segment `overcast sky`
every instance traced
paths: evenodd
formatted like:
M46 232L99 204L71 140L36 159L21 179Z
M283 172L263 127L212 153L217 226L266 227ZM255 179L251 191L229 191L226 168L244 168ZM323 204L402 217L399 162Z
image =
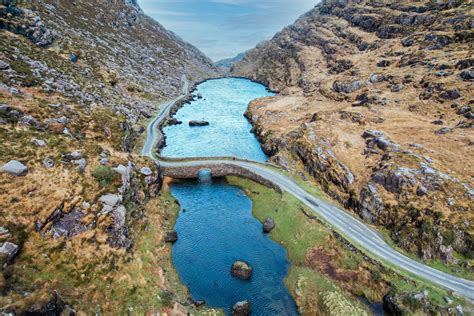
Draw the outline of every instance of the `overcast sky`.
M190 43L196 46L208 56L215 61L225 58L232 57L239 53L255 47L257 43L271 38L274 34L285 26L291 24L301 15L315 6L318 0L138 0L141 7L146 13Z

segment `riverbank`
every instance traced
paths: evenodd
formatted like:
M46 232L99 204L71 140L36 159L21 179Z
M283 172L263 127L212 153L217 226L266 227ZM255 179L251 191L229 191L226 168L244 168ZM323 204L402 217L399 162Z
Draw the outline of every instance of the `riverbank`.
M254 216L262 222L268 217L272 217L277 223L270 237L286 248L291 262L291 268L285 282L303 315L310 315L316 312L325 311L336 303L341 314L369 313L381 310L381 303L386 295L386 300L391 297L403 297L407 299L397 301L397 308L408 313L413 313L427 302L430 310L442 312L461 304L465 304L464 300L451 296L446 290L432 287L431 285L416 281L399 274L369 258L345 241L336 233L323 224L300 202L286 192L282 195L248 180L235 177L227 177L229 184L241 187L252 200ZM360 303L362 298L375 303L367 305ZM426 297L415 295L427 291ZM445 298L453 300L449 305ZM394 308L386 302L386 308Z

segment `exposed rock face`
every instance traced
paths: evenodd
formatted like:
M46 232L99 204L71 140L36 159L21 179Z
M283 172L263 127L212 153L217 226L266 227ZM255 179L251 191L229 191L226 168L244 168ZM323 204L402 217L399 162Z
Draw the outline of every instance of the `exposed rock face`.
M243 280L247 280L251 278L253 270L253 269L247 262L243 261L236 261L232 266L231 270L231 274L232 276Z
M281 91L278 96L257 100L251 103L246 114L265 151L274 162L289 170L301 172L301 167L318 181L326 192L368 222L387 228L398 245L426 260L438 258L449 264L456 264L453 255L457 252L472 257L474 213L467 211L474 207L472 173L472 149L469 145L473 138L470 100L474 99L468 71L473 67L472 50L466 39L472 32L472 2L461 2L401 1L383 4L371 1L324 1L274 36L270 41L260 44L232 67L232 73L266 83L271 89Z
M19 247L15 244L7 241L7 242L0 243L0 266L4 267L12 261L19 251Z
M250 302L246 301L241 301L236 303L232 306L232 310L231 315L234 316L247 316L251 314L251 307Z

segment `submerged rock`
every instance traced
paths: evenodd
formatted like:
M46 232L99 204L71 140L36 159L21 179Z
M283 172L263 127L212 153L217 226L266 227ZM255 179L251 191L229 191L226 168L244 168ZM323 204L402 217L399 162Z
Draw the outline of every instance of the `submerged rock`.
M28 171L28 170L27 166L16 160L11 160L2 167L1 171L9 174L13 176L25 176Z
M236 261L232 266L231 270L231 274L232 276L243 280L247 280L251 278L253 270L253 269L247 262L243 261Z
M249 301L241 301L236 303L232 306L232 311L231 315L234 316L245 316L250 315L251 306Z
M271 218L266 218L263 224L263 229L264 233L270 233L275 227L275 223L273 219Z
M189 126L193 127L196 126L205 126L209 125L209 122L208 121L200 120L192 120L189 122Z

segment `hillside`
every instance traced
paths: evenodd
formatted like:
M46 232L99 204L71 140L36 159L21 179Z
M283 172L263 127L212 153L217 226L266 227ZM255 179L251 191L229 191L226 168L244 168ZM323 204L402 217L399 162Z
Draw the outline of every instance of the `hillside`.
M232 75L249 77L267 84L271 89L281 92L277 96L251 102L247 115L271 160L290 171L300 173L307 172L316 179L327 193L366 222L375 225L385 232L397 246L427 262L454 273L464 269L473 273L474 245L474 166L472 159L474 152L473 112L474 94L473 24L474 8L472 1L378 1L324 1L268 41L259 45L232 67Z
M179 38L143 13L134 1L125 0L71 1L40 1L1 1L0 8L0 131L2 144L0 151L0 241L0 313L59 315L72 312L118 314L130 309L141 313L174 311L185 313L193 308L187 300L186 288L180 284L170 260L170 247L164 243L164 231L171 229L178 208L166 194L160 193L162 178L154 163L138 156L138 139L143 138L145 124L157 111L159 104L181 94L184 76L192 83L217 75L213 63L197 49Z

